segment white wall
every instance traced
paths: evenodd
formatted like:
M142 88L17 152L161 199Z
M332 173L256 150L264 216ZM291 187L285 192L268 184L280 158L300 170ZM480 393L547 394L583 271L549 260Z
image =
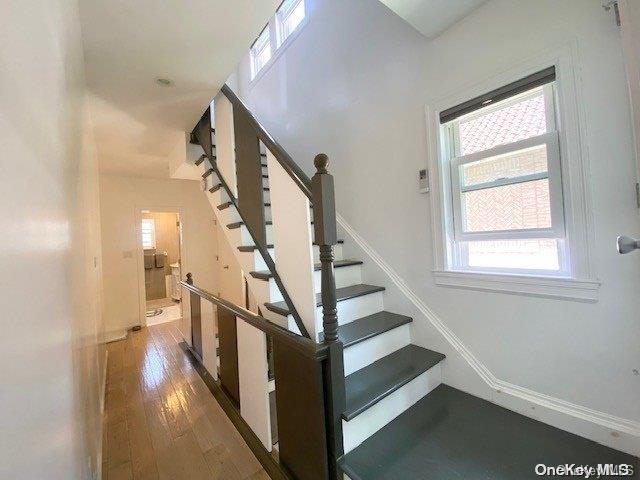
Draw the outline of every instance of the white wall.
M102 430L101 403L104 368L103 326L100 303L100 243L97 166L90 117L86 109L80 32L76 2L63 0L45 2L28 0L0 2L0 142L2 149L0 160L0 216L3 220L0 242L0 303L2 307L2 334L0 338L0 429L0 477L15 479L87 479L99 473Z
M336 177L337 209L413 291L497 379L548 396L570 409L580 405L590 416L640 432L640 387L638 338L640 331L640 255L618 256L614 247L616 234L640 235L634 192L635 177L629 109L619 33L612 16L601 8L600 0L491 0L431 43L379 3L365 0L307 0L310 18L302 32L256 83L249 84L247 57L239 67L239 91L260 120L309 174L313 174L312 159L319 152L326 152L332 160L330 170ZM586 128L583 134L591 170L590 183L595 227L592 258L598 278L602 281L599 302L593 304L437 287L432 277L431 197L417 192L417 171L428 164L424 107L431 102L481 82L518 64L523 59L567 44L577 45L580 106ZM447 352L446 382L486 397L495 398L455 349L449 347L418 309L394 287L387 291L386 308L414 315L414 342ZM392 284L367 258L365 281ZM618 432L605 431L591 437L628 450L633 438L623 445L616 440ZM567 429L567 419L544 418Z
M107 335L111 338L116 337L126 329L139 324L139 307L143 292L139 292L139 256L141 252L141 242L136 232L136 211L147 209L158 211L181 210L181 219L183 230L182 273L192 272L197 285L214 292L215 284L215 268L216 238L214 228L214 215L198 181L170 179L166 180L100 175L100 191L104 284L104 313Z

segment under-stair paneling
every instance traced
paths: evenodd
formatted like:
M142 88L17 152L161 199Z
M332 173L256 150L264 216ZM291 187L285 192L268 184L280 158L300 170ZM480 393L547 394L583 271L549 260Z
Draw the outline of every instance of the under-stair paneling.
M179 323L180 329L182 336L183 340L190 346L192 346L191 333L191 291L186 289L187 288L182 287L182 301L181 299L182 307L182 317Z
M271 152L267 151L267 161L271 193L271 206L273 221L274 248L276 257L276 269L291 299L312 339L316 340L321 329L316 318L314 283L313 279L314 263L310 208L309 200L276 159Z
M218 378L217 371L216 334L215 318L216 312L216 307L210 301L202 300L201 303L201 323L202 337L203 363L208 372L211 374L214 379Z
M238 370L239 380L240 406L241 415L268 451L272 451L271 432L271 424L269 398L269 390L266 334L238 318L237 325Z
M223 94L219 93L214 100L215 124L216 132L215 136L216 140L216 146L217 166L225 179L229 188L236 197L237 195L236 171L235 154L235 141L233 111L233 106Z

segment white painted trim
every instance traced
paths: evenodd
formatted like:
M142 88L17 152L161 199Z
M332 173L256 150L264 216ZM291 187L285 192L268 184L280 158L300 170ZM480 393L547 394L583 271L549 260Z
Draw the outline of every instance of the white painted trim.
M552 411L548 417L535 417L541 421L586 437L599 442L635 455L640 455L640 422L618 417L512 384L497 378L463 343L410 287L407 283L340 214L336 214L337 222L374 263L383 271L400 291L445 339L492 391L491 401L514 411L513 404L519 401L527 403L528 409L518 409L518 412L531 417L531 412L536 405ZM550 418L554 413L564 416L560 421L556 420L552 422ZM576 425L572 418L588 422L588 426ZM505 401L501 400L504 395L510 398ZM630 438L624 438L619 434L624 434Z
M520 275L462 271L434 270L433 274L436 285L460 288L548 298L586 302L597 302L601 282L588 280L580 280L568 278L558 278L542 276Z
M104 415L106 400L106 394L107 374L108 356L109 352L105 347L105 352L104 365L102 373L101 389L100 400L100 411L102 415Z
M588 128L584 106L579 100L584 97L580 79L580 67L577 43L573 41L567 44L560 45L522 62L492 77L458 88L446 96L429 103L425 108L427 121L428 167L432 173L430 190L433 194L431 203L434 265L436 271L443 271L456 263L452 262L454 253L450 246L454 233L448 218L452 218L451 191L448 168L441 162L441 153L445 154L440 136L439 112L447 108L552 65L556 67L557 89L557 130L561 132L560 141L563 198L565 214L566 240L569 244L571 278L597 281L590 252L595 229L591 205L590 166L588 155Z
M127 335L127 329L123 329L121 330L117 330L105 333L105 343L110 343L121 340L125 339Z

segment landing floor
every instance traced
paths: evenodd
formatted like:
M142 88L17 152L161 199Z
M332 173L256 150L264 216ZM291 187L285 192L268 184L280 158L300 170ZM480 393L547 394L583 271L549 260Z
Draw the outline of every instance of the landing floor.
M634 465L635 476L618 478L639 478L637 459L583 438L541 423L445 385L440 386L344 457L341 464L352 480L522 480L542 478L536 474L536 465L543 464L551 468L566 464L587 465L597 468L597 464ZM562 475L551 475L546 478L561 478ZM615 478L610 475L604 475L599 478ZM582 475L566 478L586 478ZM588 478L597 478L595 473Z

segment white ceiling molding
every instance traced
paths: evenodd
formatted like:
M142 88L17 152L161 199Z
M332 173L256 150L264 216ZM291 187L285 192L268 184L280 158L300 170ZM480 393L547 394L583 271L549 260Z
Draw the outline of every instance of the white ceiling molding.
M435 38L457 22L468 15L474 10L488 0L379 0L384 4L429 39Z

